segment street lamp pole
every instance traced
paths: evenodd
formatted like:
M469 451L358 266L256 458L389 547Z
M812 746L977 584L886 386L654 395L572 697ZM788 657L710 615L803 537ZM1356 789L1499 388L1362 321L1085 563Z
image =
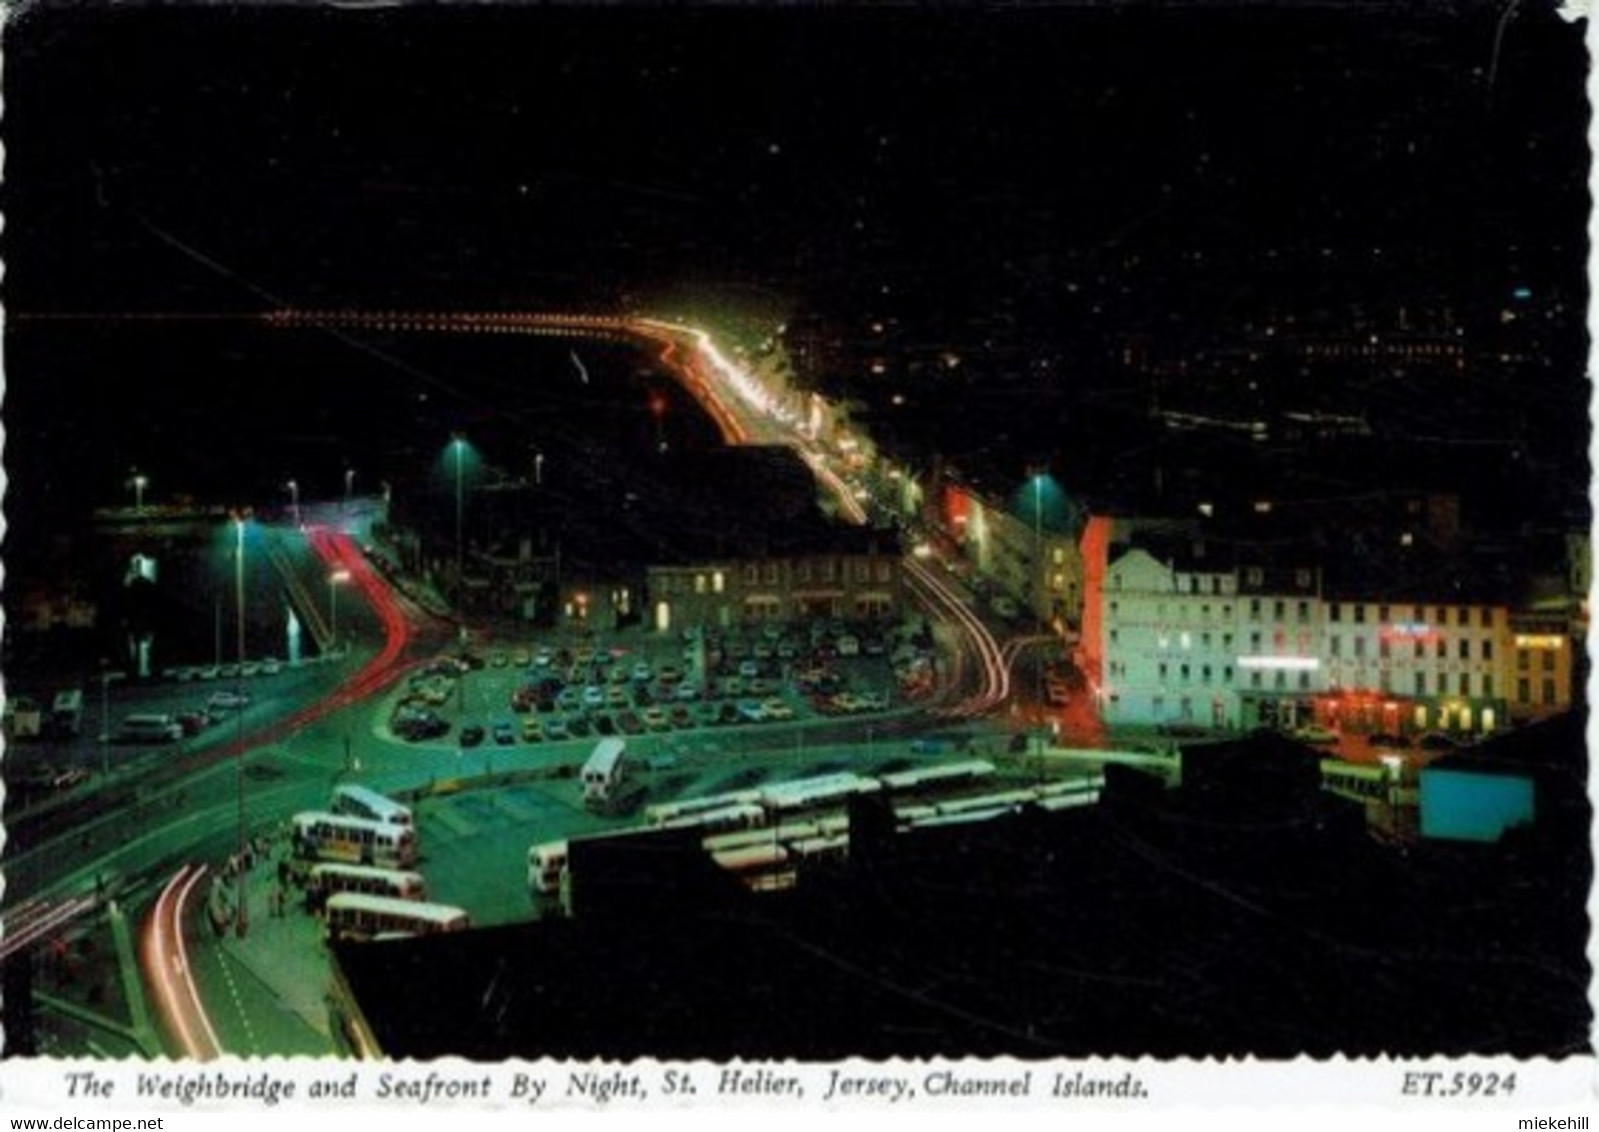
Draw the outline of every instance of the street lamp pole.
M456 545L455 578L455 603L457 619L461 619L462 613L463 571L464 448L464 440L458 434L452 441L454 453L455 475L455 541Z
M298 481L290 479L286 485L291 497L291 505L294 523L297 527L301 526L301 516Z
M247 933L248 921L244 867L246 844L246 820L244 774L243 716L242 703L236 703L236 775L238 831L238 855L236 861L236 933L242 937ZM235 591L237 615L237 661L240 673L239 687L242 693L242 672L246 654L245 635L245 595L244 580L245 516L236 512L232 518L235 525Z
M144 490L148 482L147 477L141 473L135 472L131 480L135 491L135 507L136 511L142 512L144 505Z

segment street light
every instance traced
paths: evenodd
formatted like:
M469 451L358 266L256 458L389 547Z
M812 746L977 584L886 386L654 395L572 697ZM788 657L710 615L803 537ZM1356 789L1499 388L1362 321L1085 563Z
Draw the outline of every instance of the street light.
M147 477L143 474L135 471L131 478L131 482L135 493L135 510L142 512L144 505L144 490L148 483Z
M236 934L242 938L248 931L248 917L243 863L246 855L246 824L242 692L242 673L246 655L245 632L245 605L244 570L245 526L249 513L236 511L231 515L235 528L235 590L237 617L237 652L238 672L236 688L239 699L235 704L236 720L236 763L238 838L238 852L235 876L236 884Z
M454 458L455 482L455 604L457 618L461 618L462 610L461 605L463 586L463 520L464 498L464 463L465 441L461 434L456 434L451 441Z
M545 458L543 452L535 452L534 459L534 480L535 486L542 486L542 469Z
M347 569L341 568L333 571L328 577L330 620L330 647L336 649L338 645L337 595L338 586L348 581L351 576Z
M297 527L301 525L301 517L298 480L290 479L285 486L290 494L293 519Z
M344 497L346 505L351 502L353 494L353 484L355 476L355 472L353 468L346 468L344 472Z

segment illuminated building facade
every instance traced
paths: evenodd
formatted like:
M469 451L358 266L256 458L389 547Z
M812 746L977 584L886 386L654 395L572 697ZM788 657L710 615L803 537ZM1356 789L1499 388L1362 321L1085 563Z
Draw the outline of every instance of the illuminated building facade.
M650 626L659 633L695 626L726 628L742 625L821 620L857 622L892 622L903 612L903 579L898 546L886 543L849 549L797 553L649 567L647 571Z
M1096 597L1095 640L1084 652L1097 651L1096 699L1102 718L1110 725L1179 725L1209 728L1318 727L1366 733L1415 734L1432 731L1480 735L1565 711L1573 704L1576 673L1570 624L1564 615L1534 616L1493 598L1400 601L1347 592L1325 593L1321 569L1309 562L1260 563L1190 538L1154 539L1112 547Z

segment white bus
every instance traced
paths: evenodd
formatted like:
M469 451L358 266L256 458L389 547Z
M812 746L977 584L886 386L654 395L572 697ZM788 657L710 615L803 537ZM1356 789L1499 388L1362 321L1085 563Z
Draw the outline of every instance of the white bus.
M560 892L562 874L566 868L568 856L568 841L561 840L532 845L528 854L527 878L530 892L545 895L554 895Z
M414 825L411 809L370 788L354 783L337 786L333 792L331 808L334 813L390 824L409 827Z
M662 826L674 823L692 814L735 806L758 805L761 796L759 791L751 789L701 796L654 804L646 808L644 812L647 823L654 826Z
M626 767L624 759L626 748L625 740L615 737L608 737L598 742L582 770L581 775L585 805L602 808L610 802L613 794L625 777Z
M878 779L887 790L913 790L928 786L941 786L970 781L993 775L996 769L994 765L986 760L967 760L881 775Z
M816 807L831 802L839 802L853 795L873 792L882 788L877 779L865 778L848 772L780 782L760 788L761 804L771 811L782 812Z
M766 811L758 805L746 803L698 810L652 822L652 827L661 829L694 828L712 831L750 829L762 824L766 817Z
M336 940L368 940L466 930L470 925L470 918L464 910L453 906L360 893L341 892L330 897L326 906L325 929L328 938Z
M180 740L183 736L182 728L173 715L165 713L135 713L122 718L112 740L119 743L152 742L168 742Z
M410 901L426 901L426 884L422 874L413 871L388 869L371 866L330 863L320 863L313 866L309 872L307 888L310 895L316 900L324 900L338 893L348 892L387 896Z
M297 855L306 858L393 868L410 868L416 861L416 835L411 828L329 813L312 811L296 814L292 820L293 845Z

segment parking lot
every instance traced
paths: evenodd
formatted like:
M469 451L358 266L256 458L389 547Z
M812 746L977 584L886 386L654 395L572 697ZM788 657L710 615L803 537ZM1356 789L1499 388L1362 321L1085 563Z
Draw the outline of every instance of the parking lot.
M507 747L573 739L683 732L882 712L906 704L927 690L928 651L894 634L860 635L844 630L801 631L770 626L763 631L633 637L624 641L566 640L524 644L504 642L443 656L414 674L396 696L389 726L396 737L414 742L450 742L466 748L489 744Z

